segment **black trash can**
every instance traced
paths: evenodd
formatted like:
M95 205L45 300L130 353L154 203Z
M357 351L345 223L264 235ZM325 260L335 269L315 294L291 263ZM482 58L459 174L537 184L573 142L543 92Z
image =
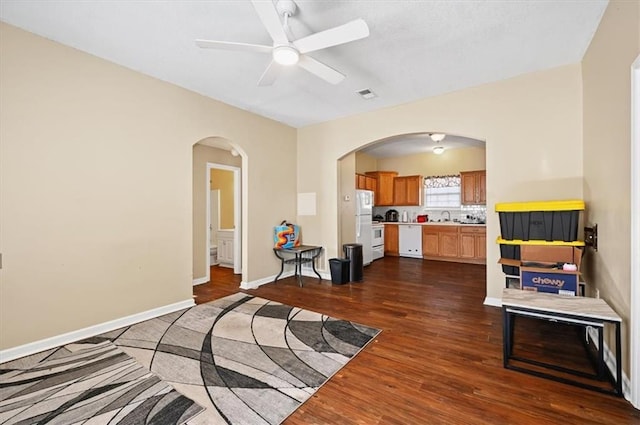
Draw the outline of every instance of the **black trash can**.
M350 260L341 258L330 258L329 261L331 275L331 279L333 284L345 284L349 282L350 272Z
M350 260L350 281L355 282L363 280L363 261L362 244L352 243L348 244L343 244L344 257Z

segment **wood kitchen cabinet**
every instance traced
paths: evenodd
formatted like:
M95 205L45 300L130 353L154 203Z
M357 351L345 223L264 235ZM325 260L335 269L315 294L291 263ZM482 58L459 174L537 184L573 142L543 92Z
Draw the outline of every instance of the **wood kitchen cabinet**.
M481 226L460 226L460 258L482 263L486 262L486 228Z
M459 257L459 237L458 226L443 226L439 231L439 236L438 240L439 246L439 256L442 257L456 258Z
M486 171L484 170L461 172L461 204L466 205L482 205L486 204Z
M395 224L385 224L384 229L384 254L390 256L399 256L399 225Z
M423 257L439 257L439 234L438 230L435 226L425 225L423 226L422 245L422 249Z
M423 193L423 177L419 175L414 175L412 176L403 176L394 178L394 200L393 205L398 206L418 206L422 205Z
M356 189L363 190L370 190L375 192L377 187L377 178L363 174L356 174Z
M394 180L398 173L393 171L371 171L364 174L369 177L373 177L376 181L374 201L374 206L390 206L394 205Z
M486 230L484 226L457 225L424 225L422 235L423 259L468 263L481 264L486 264Z

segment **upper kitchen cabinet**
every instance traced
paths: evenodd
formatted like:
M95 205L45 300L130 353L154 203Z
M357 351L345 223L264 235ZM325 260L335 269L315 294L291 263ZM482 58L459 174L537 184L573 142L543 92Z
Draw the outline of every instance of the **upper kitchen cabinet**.
M394 180L398 173L393 171L373 171L369 172L365 172L366 176L372 177L376 179L374 203L375 206L390 206L394 205Z
M377 187L377 179L374 177L362 174L356 174L356 189L363 190L370 190L375 192Z
M486 171L483 170L476 171L460 172L461 180L461 204L466 205L482 205L486 204Z
M423 177L419 175L409 176L395 177L394 182L394 196L393 205L398 206L421 206L423 197Z

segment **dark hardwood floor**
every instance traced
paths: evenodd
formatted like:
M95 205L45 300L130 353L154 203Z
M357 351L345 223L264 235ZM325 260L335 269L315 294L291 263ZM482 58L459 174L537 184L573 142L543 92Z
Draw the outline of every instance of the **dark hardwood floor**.
M578 424L640 424L640 412L624 399L504 369L502 362L502 326L500 309L483 305L485 294L485 266L386 257L365 268L364 282L339 285L305 276L302 289L292 277L243 292L382 329L382 333L283 423L290 425L327 424ZM534 356L553 356L554 360L575 367L588 368L580 338L573 328L552 326L540 320L517 321L515 349L529 352ZM239 291L240 276L233 276L231 269L212 267L212 282L193 288L197 303L202 303ZM517 335L529 335L526 341Z

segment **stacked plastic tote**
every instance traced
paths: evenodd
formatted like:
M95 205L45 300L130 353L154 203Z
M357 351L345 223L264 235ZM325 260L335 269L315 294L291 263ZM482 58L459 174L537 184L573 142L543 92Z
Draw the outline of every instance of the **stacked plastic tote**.
M580 219L580 212L586 208L583 200L564 200L562 201L545 201L506 203L498 203L495 208L499 215L501 235L497 241L500 247L502 270L509 277L519 277L521 289L543 292L557 293L565 295L577 295L579 288L580 265L585 241L578 241L578 230Z

